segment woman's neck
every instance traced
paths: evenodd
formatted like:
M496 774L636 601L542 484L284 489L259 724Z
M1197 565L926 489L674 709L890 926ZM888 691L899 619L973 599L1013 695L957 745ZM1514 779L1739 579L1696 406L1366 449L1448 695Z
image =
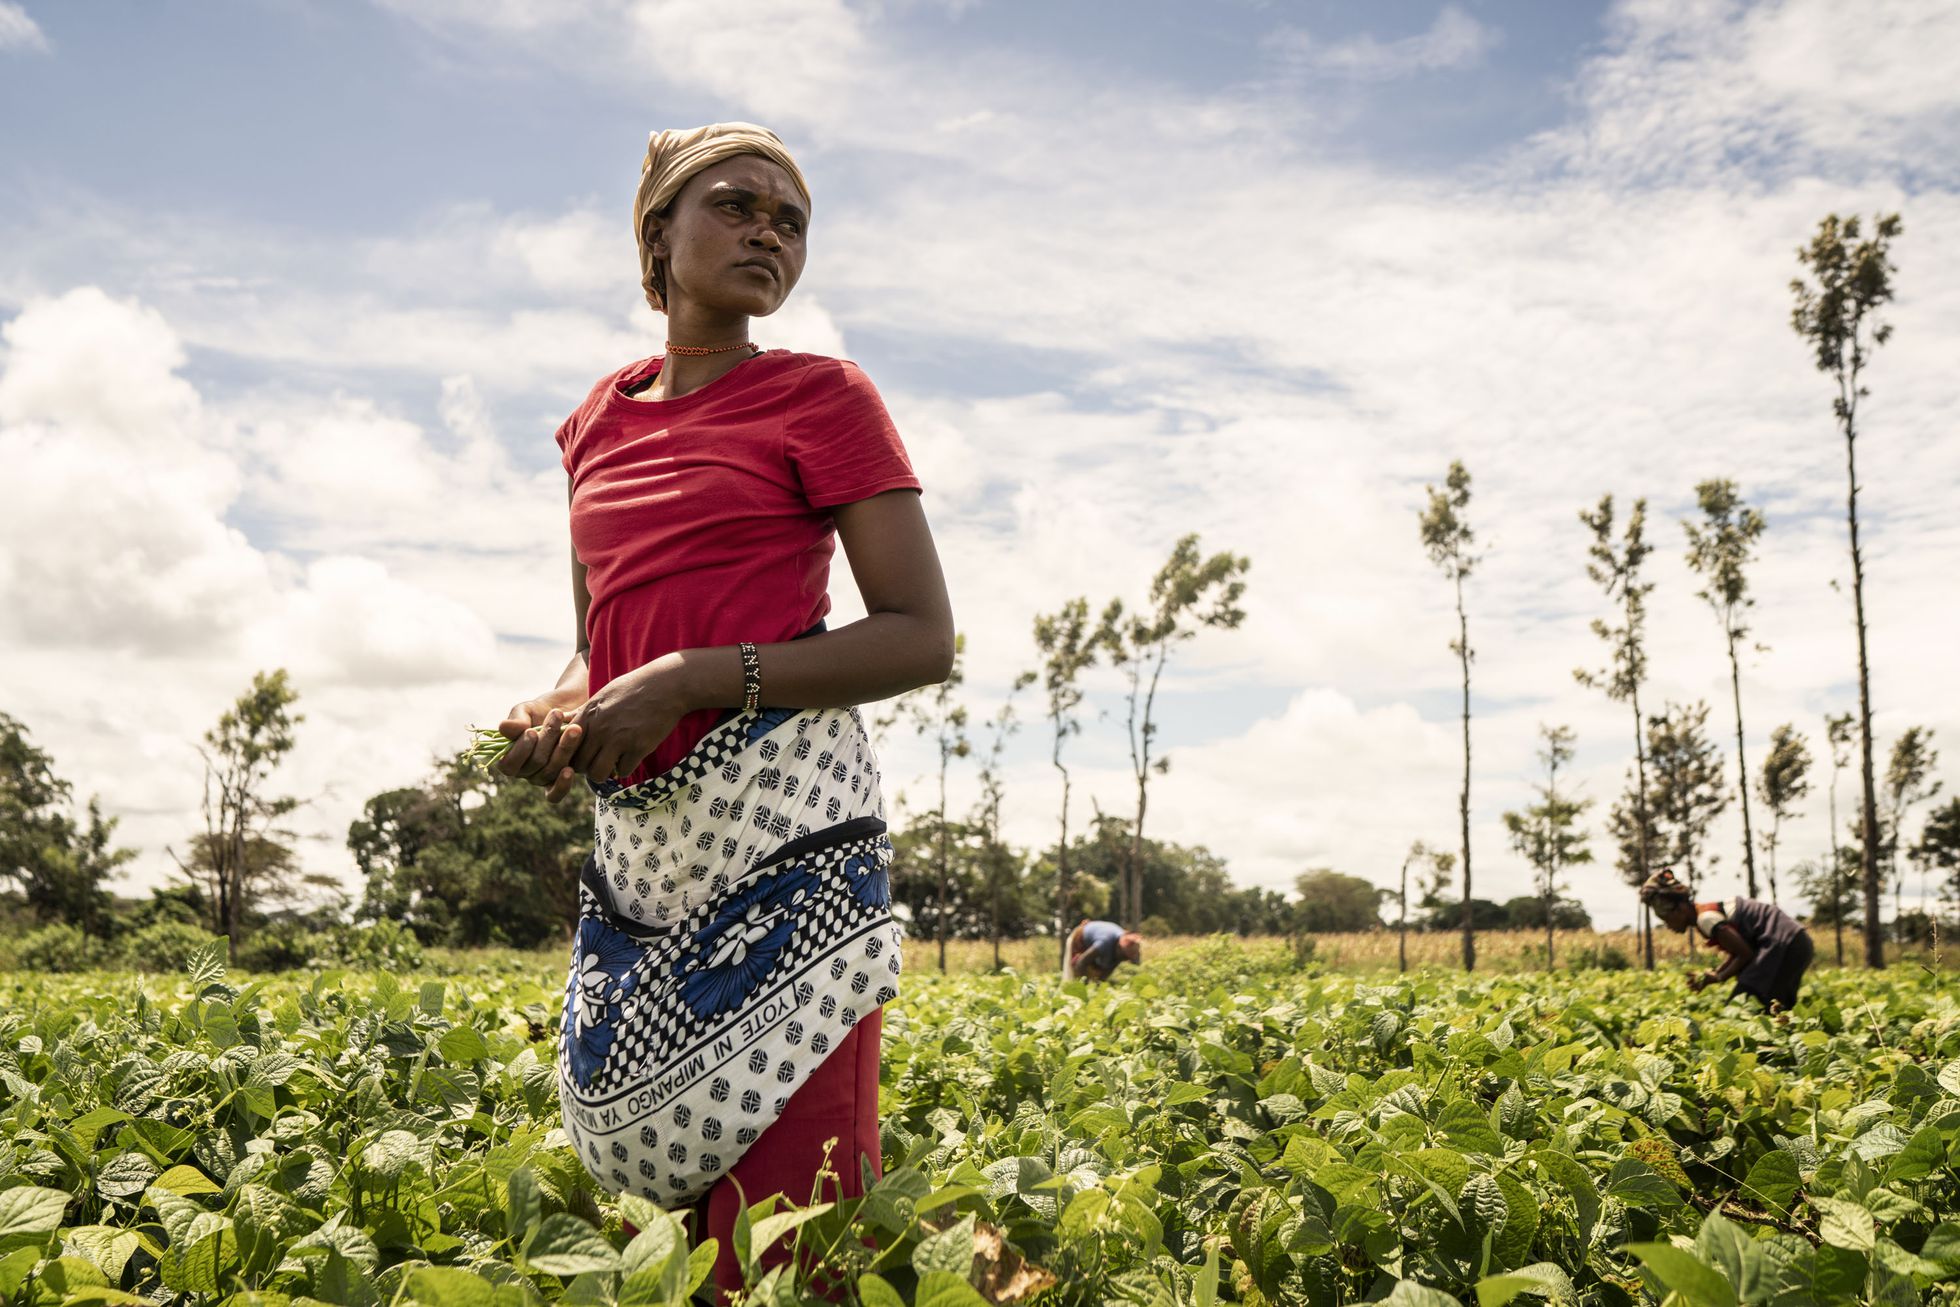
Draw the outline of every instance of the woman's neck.
M754 348L743 348L707 355L687 355L665 351L661 368L651 384L636 394L636 398L651 400L679 398L716 380L755 354ZM746 315L705 314L677 304L666 318L666 339L673 344L717 346L748 339L748 319Z

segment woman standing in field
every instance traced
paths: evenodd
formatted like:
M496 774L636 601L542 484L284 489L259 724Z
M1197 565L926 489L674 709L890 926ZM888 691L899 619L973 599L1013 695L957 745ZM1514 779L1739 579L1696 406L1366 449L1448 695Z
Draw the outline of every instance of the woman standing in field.
M1696 904L1690 890L1664 869L1653 874L1641 888L1640 895L1670 929L1683 933L1691 927L1706 941L1728 956L1718 968L1689 976L1688 983L1693 990L1735 979L1735 993L1750 993L1772 1011L1793 1009L1801 982L1813 957L1813 943L1803 926L1775 905L1745 898Z
M667 322L664 352L604 376L555 433L568 478L578 648L555 689L516 705L500 728L513 741L501 767L562 797L581 777L595 796L595 853L586 861L558 1063L565 1130L599 1183L697 1212L721 1246L716 1285L740 1288L731 1235L738 1204L774 1193L808 1202L833 1139L831 1199L860 1193L860 1156L879 1168L877 1097L882 1005L896 994L900 937L889 913L889 842L876 762L857 705L946 679L954 653L953 621L916 477L876 389L851 362L750 344L750 320L780 308L805 268L811 200L802 174L776 135L749 123L653 134L633 210L644 292ZM868 616L826 631L832 535L843 543Z

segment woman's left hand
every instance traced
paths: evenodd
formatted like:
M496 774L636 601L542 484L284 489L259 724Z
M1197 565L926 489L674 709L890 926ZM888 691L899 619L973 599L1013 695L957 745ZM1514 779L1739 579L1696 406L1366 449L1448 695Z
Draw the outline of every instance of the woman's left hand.
M569 765L574 771L596 782L629 774L668 737L690 708L678 690L679 665L657 660L611 681L587 700L573 720L581 727L583 738Z

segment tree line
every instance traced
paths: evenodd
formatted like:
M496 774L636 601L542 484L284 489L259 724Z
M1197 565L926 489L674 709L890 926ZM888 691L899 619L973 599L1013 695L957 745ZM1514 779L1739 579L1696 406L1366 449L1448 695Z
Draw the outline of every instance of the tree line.
M1612 493L1577 514L1587 533L1587 573L1602 589L1611 614L1590 624L1610 653L1605 669L1574 669L1578 682L1630 706L1634 748L1626 792L1613 803L1607 822L1621 876L1635 888L1664 865L1691 885L1720 859L1708 843L1709 827L1733 799L1739 800L1746 892L1759 897L1758 849L1771 901L1782 900L1777 867L1784 826L1812 789L1810 741L1792 722L1776 726L1759 772L1752 777L1745 748L1741 650L1750 637L1748 571L1767 527L1763 513L1744 502L1734 481L1716 477L1694 487L1701 520L1685 520L1686 562L1721 633L1729 674L1735 746L1734 780L1708 730L1709 704L1665 702L1659 712L1643 712L1639 695L1649 676L1645 639L1646 599L1654 587L1641 570L1653 547L1646 538L1646 499L1636 498L1617 541ZM1885 965L1881 902L1884 886L1893 888L1895 926L1905 926L1898 859L1909 813L1940 790L1929 728L1909 726L1894 741L1881 792L1875 772L1869 647L1856 463L1860 408L1872 353L1892 335L1877 313L1894 297L1891 243L1903 230L1899 215L1879 216L1864 236L1859 218L1826 217L1797 255L1802 275L1792 280L1792 326L1833 386L1831 413L1845 449L1848 491L1846 505L1857 659L1857 742L1861 794L1849 841L1839 844L1835 792L1853 740L1851 714L1827 715L1823 723L1831 757L1829 854L1792 868L1817 920L1835 925L1838 960L1843 959L1843 924L1854 897L1861 899L1867 966ZM1459 631L1448 647L1457 656L1462 688L1463 774L1459 798L1463 957L1466 970L1475 966L1475 926L1471 904L1471 664L1464 582L1480 560L1468 515L1472 479L1461 461L1453 461L1441 489L1430 485L1419 519L1420 542L1453 589ZM1513 847L1530 864L1545 900L1555 898L1570 868L1593 860L1582 819L1592 802L1558 792L1557 770L1573 756L1569 727L1543 725L1545 778L1536 804L1503 816ZM1948 901L1960 900L1960 799L1931 813L1907 856L1922 878L1920 921L1926 920L1926 882L1937 869ZM1654 966L1652 917L1643 904L1638 912L1646 966ZM1758 836L1751 794L1770 821Z

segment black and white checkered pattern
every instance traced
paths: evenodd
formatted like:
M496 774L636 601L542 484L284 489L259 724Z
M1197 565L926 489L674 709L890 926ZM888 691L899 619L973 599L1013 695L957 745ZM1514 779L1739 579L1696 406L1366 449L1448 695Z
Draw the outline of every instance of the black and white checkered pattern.
M892 859L876 765L857 709L745 713L720 726L676 767L639 787L598 789L595 854L581 893L582 916L597 917L633 938L637 948L603 1061L583 1086L572 1072L569 1036L558 1059L564 1126L576 1150L600 1184L672 1206L692 1202L731 1167L859 1018L896 997L901 934L886 905L861 900L844 865L856 857L887 870ZM681 997L687 971L701 950L700 932L720 919L721 905L765 876L791 870L814 877L814 888L796 907L793 931L768 973L736 1010L701 1019ZM572 990L576 993L582 959L573 956Z

